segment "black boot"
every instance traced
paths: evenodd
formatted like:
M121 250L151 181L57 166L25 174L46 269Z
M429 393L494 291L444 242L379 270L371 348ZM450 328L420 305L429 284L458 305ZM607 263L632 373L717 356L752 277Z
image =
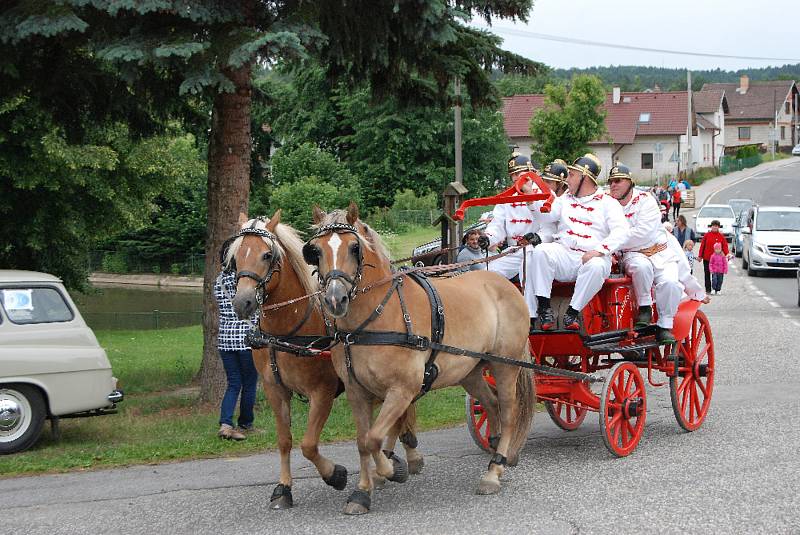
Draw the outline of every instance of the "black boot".
M555 318L552 309L549 307L538 310L538 318L539 316L541 330L549 331L555 329L556 325Z
M536 324L537 318L532 317L530 319L529 334L533 334L537 329Z
M652 309L650 305L640 305L638 315L635 324L635 328L639 328L649 326L652 322Z
M579 320L580 316L580 311L577 311L570 306L564 316L563 321L563 328L569 330L580 330L580 324Z
M656 341L660 344L672 344L677 343L671 331L671 329L662 327L658 327L656 335Z

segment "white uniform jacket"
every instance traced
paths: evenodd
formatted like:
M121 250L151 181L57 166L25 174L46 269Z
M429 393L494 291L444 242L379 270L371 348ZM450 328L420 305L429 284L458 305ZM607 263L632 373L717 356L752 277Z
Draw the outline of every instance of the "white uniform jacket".
M630 229L619 201L599 190L593 194L579 198L567 192L553 202L551 213L543 215L542 224L548 221L555 222L557 226L554 240L575 254L596 251L608 256L619 249L629 239Z
M490 248L504 244L514 246L529 232L539 233L542 224L537 220L536 215L524 202L514 202L496 205L493 210L493 217L487 226L484 232L490 241Z
M661 213L657 202L653 196L646 192L639 192L638 194L634 194L628 204L623 207L624 215L631 228L630 236L621 248L622 252L626 254L634 254L638 251L644 250L661 244L668 245L666 231L661 222ZM660 268L667 262L677 262L679 259L672 247L666 246L664 250L653 254L648 257L655 267Z

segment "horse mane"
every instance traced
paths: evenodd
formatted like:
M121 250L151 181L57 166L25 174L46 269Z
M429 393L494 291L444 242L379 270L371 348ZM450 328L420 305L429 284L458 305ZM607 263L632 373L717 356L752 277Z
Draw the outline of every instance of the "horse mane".
M302 286L309 295L316 291L318 284L312 273L312 269L303 259L302 250L304 242L299 236L298 231L290 226L278 223L274 232L276 238L274 255L279 262L286 258L298 277ZM228 266L237 253L243 240L243 236L239 236L230 244L224 263ZM241 228L253 228L265 230L269 220L262 218L248 220ZM269 243L266 238L262 238L265 243Z
M365 240L365 245L376 254L381 255L388 260L391 258L389 250L382 238L376 231L359 219L356 223L361 223L367 236L367 240ZM317 229L323 226L336 223L341 224L348 224L346 211L337 209L327 213L320 224L313 226Z

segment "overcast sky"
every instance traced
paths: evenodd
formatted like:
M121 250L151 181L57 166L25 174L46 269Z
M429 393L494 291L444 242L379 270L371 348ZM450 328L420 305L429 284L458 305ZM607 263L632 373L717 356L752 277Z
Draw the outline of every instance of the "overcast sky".
M527 24L496 21L490 30L504 39L503 48L556 68L625 65L732 70L800 62L800 2L783 0L761 0L756 2L739 0L536 0ZM505 32L506 28L515 32L531 32L599 42L678 51L687 51L740 56L782 58L787 61L712 58L618 49L548 41ZM486 22L475 20L473 26L487 28Z

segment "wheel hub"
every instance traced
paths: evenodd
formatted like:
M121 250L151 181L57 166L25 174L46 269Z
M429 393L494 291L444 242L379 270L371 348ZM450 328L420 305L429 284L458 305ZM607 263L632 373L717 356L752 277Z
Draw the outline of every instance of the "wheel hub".
M623 413L626 419L628 419L640 416L642 412L644 407L644 403L642 398L638 397L634 398L629 398L624 401L623 406Z
M24 415L21 407L15 400L7 398L0 398L0 434L4 434L12 431L19 425L22 420Z

